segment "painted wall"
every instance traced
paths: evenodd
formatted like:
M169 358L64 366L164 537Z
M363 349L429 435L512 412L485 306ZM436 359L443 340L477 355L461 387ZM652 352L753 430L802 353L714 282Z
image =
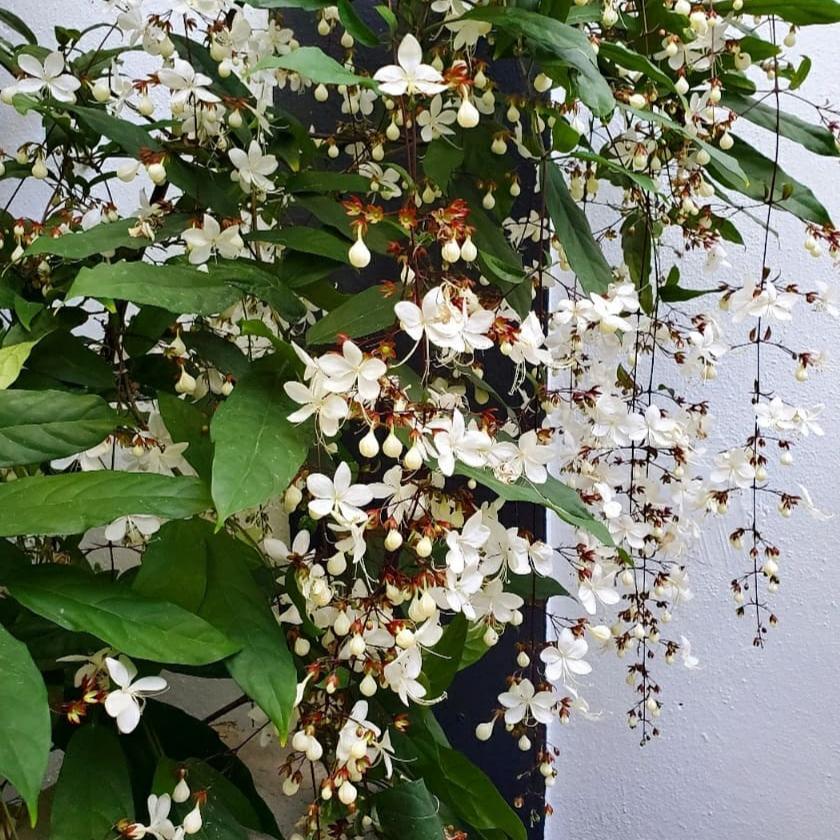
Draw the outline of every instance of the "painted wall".
M840 517L823 524L800 512L783 521L772 507L764 519L781 546L782 586L773 603L781 621L763 652L752 648L754 625L735 616L727 584L746 569L745 556L728 548L728 535L741 515L712 523L689 560L695 598L676 612L668 631L688 636L703 668L692 672L677 664L659 668L665 706L660 723L661 737L642 749L623 716L634 700L624 681L626 661L592 652L593 671L584 694L601 719L554 727L549 739L560 748L559 777L549 797L556 814L548 821L547 840L788 840L796 836L825 840L837 838L840 771L840 705L835 701L840 684L840 584L836 575ZM840 324L824 315L813 316L802 307L788 332L793 346L817 346L830 352L828 369L802 385L794 380L791 362L771 356L764 383L802 405L825 402L825 438L808 438L798 452L785 484L795 492L796 480L805 483L823 509L840 513L840 456L836 442L840 431L840 370L837 363ZM754 359L750 350L721 364L719 379L697 392L711 401L720 435L708 445L709 454L743 439L753 423L746 388L751 387ZM784 270L784 277L811 289L816 280L840 283L827 258L817 262L804 251L801 225L790 217L777 213L772 222L780 237L770 241L769 263ZM814 102L840 101L840 69L836 49L840 28L800 31L798 51L815 59L815 66L803 92ZM840 215L840 169L836 160L813 157L784 141L781 164L790 175L811 185L836 220ZM761 232L754 227L743 250L727 245L735 277L760 276ZM770 137L741 124L735 129L770 153ZM687 285L704 285L694 262L682 267ZM790 99L783 107L812 120L814 111Z

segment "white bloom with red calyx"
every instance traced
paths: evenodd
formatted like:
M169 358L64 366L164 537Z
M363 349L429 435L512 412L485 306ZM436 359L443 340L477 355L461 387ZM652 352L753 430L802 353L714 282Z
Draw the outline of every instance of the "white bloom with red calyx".
M621 598L620 594L615 585L615 572L606 572L599 563L595 563L588 569L588 573L581 578L578 593L578 599L589 615L596 615L598 604L609 605L617 604Z
M252 140L246 153L243 149L235 148L230 150L229 156L236 169L235 173L231 173L231 177L237 179L243 192L249 192L252 187L262 192L267 193L274 189L274 184L268 176L272 175L277 169L279 164L275 155L264 155L260 146L256 140Z
M407 34L400 43L397 54L398 64L381 67L374 75L374 79L378 82L381 93L391 96L407 95L412 96L420 94L430 96L441 93L447 89L442 76L433 66L422 63L422 47L412 34Z
M186 243L189 253L189 262L194 265L199 265L207 262L214 253L225 259L237 259L244 248L244 243L240 234L240 227L237 223L222 230L219 222L210 215L205 213L203 217L202 227L193 227L181 233L181 238Z
M420 650L416 645L404 650L392 661L385 666L383 675L391 690L399 696L404 705L408 706L411 701L419 701L426 697L427 690L418 679L422 669L422 656Z
M168 685L165 679L159 676L144 677L136 679L137 669L127 657L122 656L117 659L106 657L105 663L112 681L119 687L108 693L105 702L106 712L116 720L119 731L125 734L132 732L139 723L146 696L155 695L165 691Z
M589 647L584 637L575 637L570 628L564 628L560 633L556 641L541 652L540 659L545 665L546 678L552 682L573 683L575 676L582 676L591 673L591 665L584 660Z
M485 585L483 589L476 593L472 598L472 603L477 619L489 616L496 621L506 624L512 620L515 612L525 604L522 597L513 593L505 591L503 581L499 578L495 578Z
M409 301L398 302L394 308L402 330L417 342L425 335L429 342L441 348L460 349L463 345L461 334L463 323L462 313L448 302L442 287L436 286L425 294L420 307Z
M361 402L373 402L378 398L380 391L379 379L387 373L387 366L382 360L365 355L354 342L348 340L343 343L341 354L329 353L319 358L317 363L325 377L324 384L327 390L341 394L349 392L355 388Z
M551 691L536 691L532 682L527 678L511 686L510 690L499 695L498 700L506 709L504 716L506 724L514 725L523 721L529 722L530 718L541 724L549 724L553 718L553 710L557 700Z
M158 71L157 76L161 83L173 92L170 102L173 109L183 108L191 99L195 102L214 103L220 102L220 98L207 89L212 83L212 79L201 73L197 73L191 64L185 60L176 58L173 62L172 68L164 68Z
M333 437L337 434L341 424L349 415L349 408L345 399L337 394L327 390L323 376L318 376L308 385L294 381L284 382L284 389L289 397L302 407L288 415L288 419L294 423L301 423L315 414L321 433L327 437Z
M352 484L350 468L346 462L342 462L336 470L334 479L319 473L310 474L307 478L307 488L313 497L308 506L309 511L313 518L322 518L331 514L339 523L359 523L367 519L367 515L361 508L370 503L373 498L373 491L369 485L359 484Z
M456 459L469 466L480 467L487 463L489 452L492 446L492 440L486 433L475 428L467 428L463 415L460 411L455 410L450 418L446 417L433 420L428 426L435 430L434 445L438 455L438 466L445 477L453 474Z
M336 758L340 765L347 768L351 781L359 781L363 777L358 767L371 767L381 759L386 771L386 777L390 778L392 771L391 757L393 750L388 732L381 738L381 728L366 719L368 714L368 701L360 700L352 707L348 719L340 730L336 750Z
M715 485L722 486L733 485L740 489L750 488L756 476L756 471L752 461L753 454L751 449L738 448L721 453L714 458L714 466L710 474L710 479Z
M61 102L72 103L76 101L75 91L81 87L81 82L72 75L64 74L65 58L61 53L56 51L47 55L42 64L37 58L28 54L20 54L17 58L18 67L28 76L16 82L14 86L14 92L28 94L37 93L44 89L55 99Z
M446 555L446 561L449 568L457 574L462 573L465 567L478 562L480 549L484 546L490 536L491 530L482 523L482 511L478 510L466 521L460 532L454 529L447 534L446 541L449 549Z
M767 281L760 287L756 285L754 280L750 280L745 286L731 295L729 299L729 309L734 323L742 323L747 317L760 318L767 318L780 321L789 321L793 318L791 312L798 297L792 293L780 291L772 282Z

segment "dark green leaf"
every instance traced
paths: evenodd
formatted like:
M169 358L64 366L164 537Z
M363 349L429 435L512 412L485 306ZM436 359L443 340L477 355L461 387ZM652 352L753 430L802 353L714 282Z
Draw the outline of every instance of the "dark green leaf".
M215 446L212 474L212 494L220 522L237 512L263 503L285 491L305 459L310 445L309 427L291 424L287 418L297 407L284 392L283 383L292 376L291 368L256 371L243 379L216 413L211 424L211 437Z
M527 601L535 600L540 601L556 596L569 596L569 592L558 582L552 578L538 575L532 573L527 575L510 575L505 586L505 591L509 591L519 595Z
M91 268L86 267L81 269L67 294L68 298L80 296L119 299L141 304L155 305L174 313L216 314L226 309L241 297L241 291L225 281L236 277L235 262L229 268L206 272L184 265L154 265L144 262L129 262L121 261L113 264L101 263Z
M74 567L47 564L32 566L15 572L6 584L13 598L35 613L70 631L89 633L129 656L161 662L188 665L203 665L218 661L237 652L239 646L203 619L170 602L141 596L120 582L113 582L108 574L93 575Z
M85 450L103 441L118 423L117 414L98 396L78 395L52 390L38 391L6 390L0 392L0 467L35 463L68 456Z
M738 12L739 15L748 15L761 16L774 14L789 22L800 26L814 24L827 24L840 22L840 4L835 0L744 0L742 7ZM733 10L733 0L725 0L715 4L715 11L725 15Z
M171 600L203 617L241 646L241 650L225 663L238 684L267 714L283 737L288 730L297 681L294 663L288 650L284 633L271 612L268 602L252 576L251 568L261 560L254 551L223 532L214 534L211 523L196 519L165 525L149 546L133 588L142 594Z
M159 409L165 425L175 443L186 442L190 445L184 452L184 457L203 480L210 483L213 451L209 433L209 419L196 405L165 392L159 392L158 397Z
M379 45L379 40L376 34L362 19L356 11L352 4L351 0L338 0L337 5L341 22L347 32L357 41L365 46L372 47Z
M575 491L550 476L544 484L532 484L522 477L518 482L508 483L497 480L490 471L456 462L455 472L466 477L471 478L494 492L499 497L508 501L517 501L530 503L551 510L567 523L587 531L607 545L613 545L612 540L606 527L592 516Z
M760 153L754 146L734 136L735 143L730 153L739 163L748 177L749 185L745 187L740 181L734 179L713 160L707 168L711 175L724 186L742 193L752 199L764 203L768 197L771 183L775 182L773 203L805 221L809 221L819 225L831 225L831 220L826 209L817 199L809 188L796 181L779 167L774 166L774 162ZM772 175L776 168L775 180Z
M51 741L51 728L47 692L42 678L25 645L12 636L0 624L0 747L0 775L12 783L26 802L33 826L36 820L38 799L49 756Z
M432 141L427 147L422 163L424 173L442 189L447 188L454 172L460 167L464 159L464 151L442 137Z
M592 45L583 31L546 16L520 8L494 6L473 8L463 18L483 20L491 23L498 29L515 36L525 38L536 51L571 68L574 72L581 100L599 116L606 116L614 110L615 102L611 88L598 70L596 54Z
M56 786L51 815L50 840L79 840L83 838L103 838L110 837L117 822L122 819L131 820L134 806L127 762L113 727L84 725L73 734L69 742Z
M664 72L649 59L619 43L614 43L603 40L600 45L598 54L600 58L604 58L625 69L635 71L642 74L642 79L653 81L671 92L675 91L675 85L670 75Z
M30 44L34 45L38 43L37 37L25 22L18 16L4 8L0 8L0 22L20 35Z
M439 813L439 804L429 791L422 779L401 783L380 792L374 798L377 816L384 836L390 840L442 840L447 835Z
M349 263L348 255L350 243L327 231L302 227L291 227L280 230L262 231L247 237L253 241L282 244L290 250L309 254L319 257L327 257L338 262Z
M97 526L109 523L121 516L143 514L172 518L184 518L207 510L212 504L204 484L196 478L104 471L28 477L0 485L0 536L77 534Z
M296 193L313 192L317 193L336 192L366 192L370 185L370 179L358 174L326 171L310 170L304 172L294 173L284 185L289 192Z
M435 699L444 694L454 678L459 668L468 630L468 623L462 614L457 614L445 628L440 641L428 651L428 655L424 659L424 673L429 681L428 699Z
M612 273L600 247L593 237L588 221L583 211L573 199L566 185L562 171L556 166L548 165L545 171L545 182L546 204L557 236L564 248L569 264L577 276L583 288L588 292L604 293L612 281Z
M775 106L731 92L724 95L720 103L754 124L775 133L777 129L781 135L797 143L810 151L820 155L835 157L840 155L834 136L829 130L821 126L808 123L793 115L782 112L777 113Z
M351 298L316 322L307 332L307 341L308 345L330 344L336 341L338 334L344 334L352 338L369 335L389 328L395 323L394 304L400 300L400 288L394 294L386 296L384 288L379 286L372 286Z

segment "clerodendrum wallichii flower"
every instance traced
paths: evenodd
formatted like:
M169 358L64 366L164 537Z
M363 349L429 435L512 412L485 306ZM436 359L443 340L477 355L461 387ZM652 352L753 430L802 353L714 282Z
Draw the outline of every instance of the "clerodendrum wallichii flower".
M800 439L822 435L819 405L801 404L762 372L762 360L778 350L801 382L820 369L819 349L791 345L786 327L805 306L840 317L837 292L766 266L754 276L737 276L727 256L753 218L766 244L776 213L799 217L808 254L838 260L840 237L816 196L781 172L772 130L762 144L740 138L742 120L773 129L782 92L801 87L808 70L787 58L803 13L792 0L764 19L745 16L744 2L556 3L557 12L452 0L402 0L384 7L373 30L352 8L302 3L317 35L294 32L273 4L228 0L180 0L161 9L147 0L103 0L101 28L62 31L57 49L37 45L23 21L3 17L18 41L0 41L7 121L24 112L43 120L43 130L0 161L0 178L17 180L0 220L2 239L0 425L17 429L0 437L0 530L11 556L0 629L0 669L22 676L13 696L0 691L0 745L8 720L33 747L31 757L0 769L33 809L50 745L49 709L62 712L52 740L67 751L52 823L72 797L74 767L127 782L148 813L114 813L113 797L102 809L102 836L171 840L242 819L242 774L208 726L160 700L175 671L236 680L262 743L288 744L278 763L283 793L301 798L299 831L316 839L393 833L412 796L438 798L429 820L443 839L492 824L513 839L521 827L489 783L445 760L445 738L426 707L445 700L450 681L531 613L549 632L519 638L475 734L483 740L506 731L529 757L518 804L536 814L557 774L544 727L590 715L586 694L605 652L628 658L633 692L627 722L649 741L663 709L662 662L698 668L703 644L670 630L671 615L690 601L698 537L740 496L748 502L726 526L746 561L730 584L737 611L755 618L758 647L775 621L770 597L780 584L780 556L764 504L825 518L805 487L786 487L784 472ZM756 376L745 387L751 418L741 437L725 441L714 427L716 371L739 353L754 357ZM809 151L836 157L840 115L818 106L805 135ZM522 527L505 509L509 501L537 504L555 519L545 536ZM28 652L26 623L38 619L51 642Z

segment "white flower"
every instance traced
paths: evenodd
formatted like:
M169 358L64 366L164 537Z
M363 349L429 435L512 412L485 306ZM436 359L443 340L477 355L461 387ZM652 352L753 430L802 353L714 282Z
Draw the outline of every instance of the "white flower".
M331 515L341 523L360 523L368 517L360 508L370 503L373 497L373 491L369 485L351 484L351 473L347 462L341 462L335 473L334 481L322 474L314 473L307 476L307 487L313 498L309 503L308 508L313 518L320 518Z
M158 796L151 794L146 801L149 814L149 825L144 827L146 835L150 835L159 840L174 840L175 834L175 828L169 817L172 801L169 793Z
M433 66L422 63L422 49L416 38L408 33L403 39L398 49L397 55L398 65L390 65L380 68L374 75L374 79L380 83L380 91L390 96L411 95L421 94L430 96L445 91L447 87L440 73Z
M592 668L583 658L588 650L588 645L585 639L581 637L576 638L569 628L564 628L560 633L555 643L545 648L540 655L540 659L546 665L545 672L547 679L561 682L565 684L569 681L574 682L574 676L590 674Z
M398 302L394 307L395 313L400 322L400 326L414 341L419 341L424 334L431 343L439 347L457 349L463 345L461 334L463 323L460 311L449 304L441 287L436 285L425 294L420 307L409 301Z
M185 231L180 237L186 242L189 253L189 262L194 265L204 264L214 252L226 259L236 259L241 253L244 247L238 224L231 225L222 231L218 221L205 212L201 229L194 227Z
M236 168L236 173L230 173L239 183L244 192L249 192L252 187L262 192L269 192L274 188L274 184L268 177L276 171L279 165L277 159L274 155L264 155L258 142L252 139L247 154L244 150L237 148L231 149L229 153L230 159Z
M105 663L112 680L119 688L109 693L105 701L106 712L116 720L119 731L126 734L132 732L140 721L145 696L162 692L167 688L167 681L159 676L145 677L135 680L137 669L127 657L122 656L117 659L106 657Z
M615 586L615 573L606 573L600 563L596 563L589 569L589 573L582 578L578 591L578 599L590 615L594 615L597 611L598 602L607 605L614 605L620 601L620 595Z
M473 596L472 603L477 618L482 618L489 615L498 622L507 623L511 621L514 611L520 609L524 603L523 598L513 593L505 592L502 578L494 578L482 590Z
M33 56L25 53L19 55L17 59L18 67L30 77L18 81L15 85L15 90L20 93L37 93L44 88L58 101L72 103L76 101L75 91L81 86L81 82L72 75L64 74L65 62L64 56L59 52L52 52L44 60L43 64Z
M301 423L313 415L317 415L317 422L322 433L327 437L334 437L338 432L341 423L349 414L349 408L344 398L327 390L324 378L319 375L308 385L295 381L284 382L284 389L289 397L301 407L289 415L288 419L294 423Z
M163 68L157 72L158 78L162 84L174 92L170 101L171 105L174 109L183 108L190 99L207 103L216 103L220 101L219 97L204 88L212 84L212 79L201 73L197 73L189 62L176 58L173 62L173 68Z
M519 438L518 447L525 475L532 482L536 484L544 484L547 479L547 472L545 466L552 458L551 448L542 444L534 430L530 430Z
M341 355L334 353L329 353L319 358L318 364L325 377L325 388L335 393L344 393L356 388L360 401L369 402L376 400L380 392L379 380L387 371L387 367L382 360L365 356L355 343L348 340L343 343Z
M455 410L451 418L442 418L429 425L438 430L434 437L434 445L438 453L438 465L444 475L449 476L453 475L456 458L469 466L478 467L485 465L492 442L487 433L474 429L467 429L463 416L460 411Z
M127 538L129 542L133 544L141 542L158 531L161 526L160 518L150 515L126 515L116 519L105 528L104 535L106 540L113 543L122 541Z
M389 686L400 698L405 705L409 705L409 700L417 700L425 697L427 690L418 680L422 667L422 658L420 650L416 645L401 652L398 657L384 667L383 675Z
M443 108L443 101L441 95L436 95L432 100L428 109L421 111L417 117L417 123L421 128L421 139L427 143L442 136L455 134L450 126L456 121L457 111Z
M750 487L756 475L755 466L751 463L753 455L752 450L739 448L724 452L716 456L714 460L715 465L710 474L711 481L718 485L728 485L732 484L741 489L746 489Z
M513 725L521 722L529 713L538 723L547 724L551 722L553 717L552 711L556 701L553 692L547 691L536 692L533 683L527 678L518 683L511 686L510 690L499 695L498 700L506 709L504 716L505 723Z
M699 659L691 653L691 645L689 640L685 636L681 635L680 638L680 651L683 663L686 668L692 670L699 668Z
M479 551L487 541L491 533L489 528L482 524L482 511L478 510L467 520L460 532L453 529L447 534L446 542L449 547L446 557L447 566L457 574L463 572L464 568L477 562L479 558Z

